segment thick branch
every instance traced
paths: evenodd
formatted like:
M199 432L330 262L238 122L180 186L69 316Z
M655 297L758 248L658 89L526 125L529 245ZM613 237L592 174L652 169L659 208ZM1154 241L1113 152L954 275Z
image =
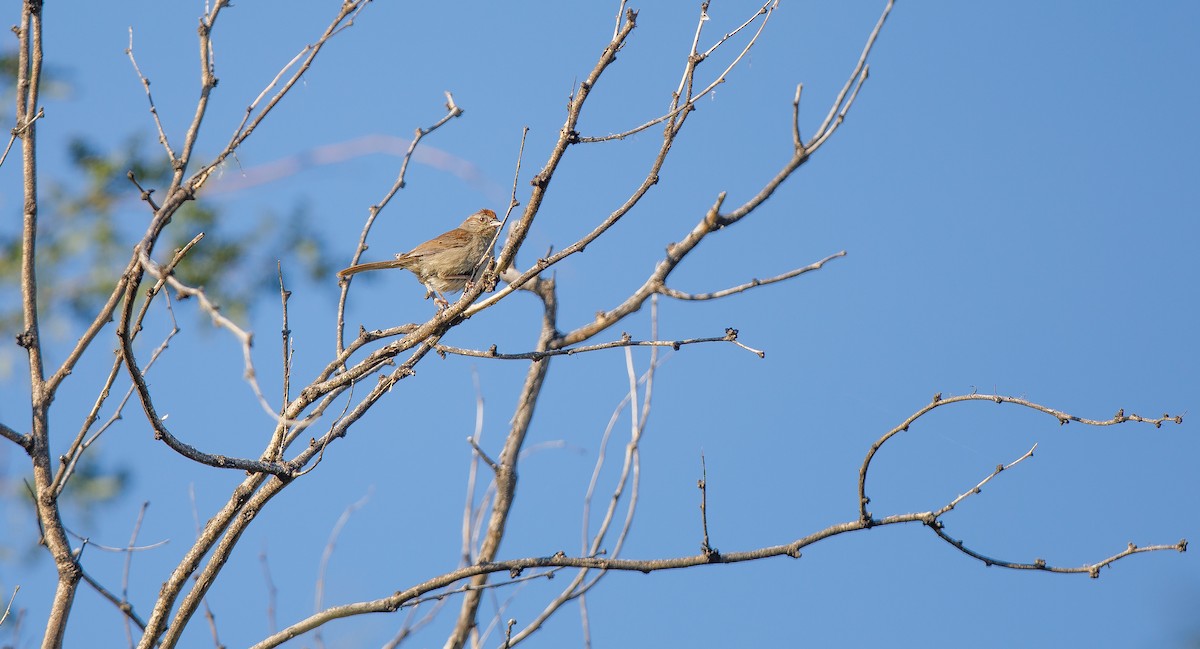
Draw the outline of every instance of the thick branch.
M531 362L504 447L498 459L495 474L496 492L486 534L477 556L479 562L492 562L495 558L504 535L508 516L515 499L518 473L517 464L541 389L549 369L550 358ZM488 573L477 573L471 581L472 589L464 598L455 627L446 643L446 648L461 649L474 626L482 594L479 588L486 583ZM537 351L545 351L556 335L557 305L553 280L542 280L543 320L537 346Z
M567 117L545 166L531 181L533 188L522 217L516 221L497 259L497 267L501 272L511 265L530 228L544 198L551 179L568 147L579 139L576 128L584 103L605 69L615 60L617 52L623 47L625 41L636 25L636 12L628 11L624 25L603 51L596 65L579 87L568 105Z

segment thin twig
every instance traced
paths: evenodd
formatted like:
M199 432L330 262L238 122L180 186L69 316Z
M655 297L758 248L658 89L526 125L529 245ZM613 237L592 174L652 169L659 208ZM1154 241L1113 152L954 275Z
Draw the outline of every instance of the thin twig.
M410 636L433 622L443 606L448 600L444 598L439 598L428 612L418 620L414 619L419 610L419 605L411 607L403 625L394 637L383 645L381 649L395 649Z
M2 166L6 158L17 138L21 136L35 121L44 117L44 109L39 108L38 113L24 123L14 127L11 131L9 140L2 154L0 154L0 166Z
M991 474L990 474L969 491L965 492L943 507L935 512L935 516L939 517L952 510L963 501L972 495L981 493L982 487L1002 472L1012 468L1023 461L1033 456L1038 444L1035 443L1032 448L1019 458L1006 465L1002 464L998 465Z
M701 546L701 551L706 555L719 555L718 551L710 545L707 518L707 474L705 456L701 452L702 472L702 476L697 485L701 493L700 509L702 521L702 526L703 536Z
M128 30L129 34L129 44L126 53L145 91L149 104L149 109L154 121L158 134L160 143L164 148L170 162L175 163L177 159L175 153L171 147L163 126L150 90L150 81L142 72L136 61L133 51L133 29L131 25Z
M798 83L793 102L793 117L792 121L793 133L793 145L795 150L801 150L803 146L803 141L801 135L799 124L799 107L803 90L803 83Z
M273 580L268 561L268 557L264 543L264 548L259 554L259 558L267 591L267 606L266 613L268 630L273 633L277 630L277 622L276 615L278 590Z
M241 145L308 70L327 42L353 23L353 19L368 5L368 0L345 0L323 33L314 43L305 46L297 56L283 68L275 78L247 108L242 121L234 131L224 149L211 162L193 174L187 190L193 194L199 191L216 168ZM210 33L215 14L224 3L217 3L212 18L206 21L201 30L202 49L209 52L203 64L204 70L202 85L203 101L207 99L208 93L216 83L216 77L212 73ZM190 129L181 160L184 166L188 163L205 106L202 102ZM260 102L295 64L295 69L282 86L251 119ZM302 58L301 62L296 66L296 61Z
M498 352L494 347L487 350L473 350L438 344L435 349L442 353L473 357L507 360L532 360L536 361L555 356L568 356L581 353L625 347L668 347L677 350L686 345L706 343L723 342L732 343L760 357L765 357L765 352L738 343L736 329L728 329L725 336L666 341L662 340L634 340L626 336L619 340L578 347L507 354Z
M123 602L128 603L129 599L128 586L133 554L136 548L136 541L142 525L149 502L147 501L142 504L132 530L129 542L126 549L125 558L122 574L122 583L121 590ZM134 645L132 630L129 625L130 620L125 618L124 623L128 643L131 649ZM139 627L144 631L144 624Z
M141 629L145 629L145 624L135 612L131 603L124 599L118 597L113 593L107 589L81 567L79 567L80 575L82 580L90 586L102 597L114 605L123 615L126 620L131 621Z
M698 101L712 93L727 80L728 75L753 47L774 10L778 5L778 0L769 0L740 26L728 33L702 54L697 49L699 36L703 23L707 21L707 14L702 12L701 18L698 22L691 51L678 90L674 96L677 101L687 88L689 92L683 104L674 105L664 114L624 131L603 136L582 136L578 138L579 143L594 143L625 139L651 127L690 111L696 106ZM764 14L766 15L758 30L748 43L720 75L698 92L690 93L696 65L709 57L716 49Z
M616 40L617 36L621 29L623 15L625 15L627 0L621 0L619 6L617 14L613 33L612 40Z
M479 380L478 371L472 366L471 372L475 395L475 409L476 413L475 428L472 436L467 440L476 452L472 454L469 467L462 525L461 565L467 565L473 562L472 527L471 523L474 504L479 461L486 458L493 471L497 468L494 464L481 450L478 444L482 437L484 416L484 402Z
M223 646L219 639L215 616L207 601L207 597L202 597L201 602L203 606L205 614L205 618L209 626L216 649L223 649ZM188 493L193 517L194 527L197 538L201 537L202 533L195 495L195 485L193 483L188 485ZM199 582L200 576L195 574L192 581Z
M837 129L844 119L857 94L858 90L866 79L867 60L894 5L894 0L888 0L874 28L869 36L857 62L845 84L834 101L825 119L819 127L811 140L804 148L804 152L810 155L822 145ZM847 95L853 87L854 91L847 102Z
M485 451L478 445L473 437L468 437L467 441L474 451L476 456L486 464L494 471L498 471L499 467L497 463L487 455Z
M805 267L795 269L786 273L763 280L755 279L743 284L725 289L707 293L687 293L664 286L657 288L660 294L677 299L696 301L715 299L742 292L755 288L786 280L809 272L821 269L827 262L837 258L846 256L846 251L840 251Z
M323 598L328 566L335 548L338 537L353 514L365 506L373 494L374 489L372 486L359 500L346 507L335 523L331 530L326 544L323 549L318 569L318 577L314 589L314 610L319 611L323 605Z
M99 543L89 537L79 534L68 529L66 529L68 535L80 541L87 546L103 552L126 554L130 552L139 552L152 550L164 546L169 543L169 538L146 545L138 546L111 546Z
M257 379L257 373L254 367L251 350L253 339L252 333L243 329L220 312L220 307L211 300L203 289L191 287L184 284L173 275L167 273L145 254L144 248L141 252L142 267L152 276L165 282L181 296L196 299L201 309L207 313L216 327L225 329L234 335L240 343L243 358L244 370L243 378L251 388L261 408L275 420L280 420L263 393Z
M840 116L836 124L826 125L815 135L812 144L794 151L782 169L753 196L743 204L727 214L720 213L727 193L721 192L700 222L679 242L667 246L666 254L646 281L620 304L607 311L599 312L594 319L572 331L560 335L551 346L556 349L566 347L588 339L640 309L645 300L660 291L668 277L681 262L708 235L738 222L753 212L764 202L827 140L844 118L865 78L862 73L866 59L876 40L892 4L890 1L869 38L845 92L848 92L856 80L858 85L848 101L844 93L839 95L832 110ZM569 254L577 252L583 248L576 242L578 247L565 249L550 258L542 259L507 288L513 288ZM677 122L668 123L665 129L669 139L676 133L689 113L685 111L679 114ZM485 307L504 296L505 291L500 292L477 305L468 315Z
M14 589L9 601L2 615L0 615L0 625L2 625L8 618L11 612L12 605L20 589L18 584Z
M282 424L285 418L287 406L291 400L290 395L290 384L292 365L292 356L294 352L288 314L288 303L291 293L285 286L282 270L282 264L280 260L277 264L278 281L280 289L282 322L281 329L282 369L282 396L279 415L281 425L277 425L269 447L273 453L272 459L278 460L282 459L284 449L283 442L289 426Z
M527 136L530 130L528 126L523 126L521 139L518 151L510 197L510 203L501 221L501 226L498 228L488 249L489 251L493 251L495 246L499 239L500 235L508 221L513 210L520 205L516 197L517 187L519 180L523 158L523 154ZM497 276L507 270L507 268L496 268ZM481 259L480 264L485 263Z
M123 360L118 355L96 400L81 426L80 430L65 455L68 461L61 463L52 485L56 493L62 493L82 454L98 439L100 435L122 417L123 410L134 390L132 384L110 418L90 437L85 437L97 419L101 408L109 396L111 389ZM170 331L159 346L153 352L143 371L148 373L170 342L180 331L171 304L170 296L167 294L166 309L172 326ZM141 332L143 323L152 302L151 298L160 291L165 282L160 280L151 287L130 330L134 338ZM203 239L205 233L199 233L185 245L178 249L163 270L166 274L172 273L185 256Z

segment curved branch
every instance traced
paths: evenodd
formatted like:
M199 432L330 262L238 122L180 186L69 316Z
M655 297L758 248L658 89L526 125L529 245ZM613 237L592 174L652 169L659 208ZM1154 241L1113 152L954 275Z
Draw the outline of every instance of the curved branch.
M153 429L155 438L164 442L167 446L181 455L193 461L217 468L234 469L283 477L290 477L290 470L283 464L206 453L177 439L165 426L162 418L158 416L141 369L137 367L132 348L132 336L128 335L128 329L123 325L117 329L121 345L121 355L135 387L147 418ZM132 306L134 296L130 295L126 297L126 304ZM123 318L129 315L127 308Z
M1175 544L1165 544L1140 547L1131 542L1126 549L1098 562L1075 567L1054 566L1039 558L1032 563L1021 563L992 558L977 552L965 546L963 542L946 534L940 525L930 525L929 528L939 537L963 553L982 562L987 566L994 566L1017 570L1033 570L1065 574L1087 573L1091 578L1099 578L1101 569L1125 557L1140 553L1171 550L1185 552L1187 548L1186 538Z
M872 460L883 444L901 432L908 430L909 426L926 414L940 407L968 401L989 401L999 404L1010 403L1041 412L1055 417L1062 426L1074 421L1091 426L1108 426L1131 422L1149 423L1161 428L1163 422L1182 423L1182 416L1163 415L1159 418L1145 418L1135 414L1125 415L1123 408L1108 420L1095 420L1083 418L1020 398L999 395L977 394L977 393L945 398L938 392L931 402L913 414L872 444L860 468L858 485L859 505L859 517L865 522L871 522L871 515L865 508L870 501L865 492L866 477Z

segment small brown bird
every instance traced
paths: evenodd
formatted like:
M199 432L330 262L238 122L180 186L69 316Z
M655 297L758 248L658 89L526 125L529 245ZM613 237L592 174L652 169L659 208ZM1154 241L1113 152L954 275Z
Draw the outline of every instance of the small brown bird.
M427 289L426 298L436 294L435 302L442 308L449 304L441 293L459 291L466 287L478 265L491 251L493 239L501 224L492 210L483 209L466 218L460 226L421 244L409 252L397 254L394 260L364 263L352 266L338 272L337 276L342 279L363 271L400 268L407 269L414 273Z

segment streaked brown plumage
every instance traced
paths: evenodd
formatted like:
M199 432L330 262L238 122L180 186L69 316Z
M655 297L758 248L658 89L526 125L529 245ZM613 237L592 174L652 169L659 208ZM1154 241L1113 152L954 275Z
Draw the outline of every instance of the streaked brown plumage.
M492 240L501 224L492 210L483 209L466 218L460 226L421 244L407 253L400 253L392 260L365 263L352 266L337 272L338 277L342 279L364 271L399 268L411 270L427 289L427 296L436 295L438 304L443 306L447 303L442 293L462 290L472 278L472 274L483 258L491 252Z

